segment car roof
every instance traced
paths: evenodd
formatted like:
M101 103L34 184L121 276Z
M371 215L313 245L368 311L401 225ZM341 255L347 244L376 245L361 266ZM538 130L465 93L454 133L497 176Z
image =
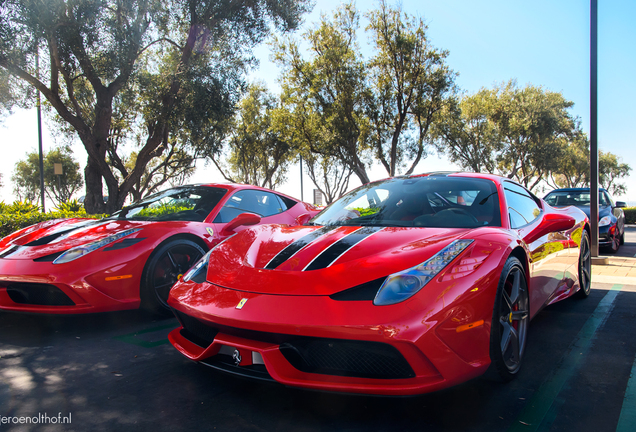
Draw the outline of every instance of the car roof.
M555 189L549 192L548 195L551 193L556 192L589 192L591 188L562 188L558 189ZM605 191L606 193L606 189L602 188L599 188L599 191Z
M195 186L212 187L216 187L226 189L230 192L247 189L258 190L274 193L281 196L291 199L295 201L300 202L300 200L280 192L265 188L253 185L242 184L238 183L197 183L195 184L189 184L177 186L175 187L190 187Z

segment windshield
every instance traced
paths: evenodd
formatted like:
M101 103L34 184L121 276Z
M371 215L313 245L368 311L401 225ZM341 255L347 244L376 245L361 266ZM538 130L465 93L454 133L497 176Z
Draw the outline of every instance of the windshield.
M445 227L468 228L483 226L501 226L498 196L495 183L489 180L461 177L427 176L412 178L395 178L369 184L352 191L335 202L312 219L309 223L315 225L397 226L414 227Z
M216 206L228 190L222 188L199 186L184 186L166 190L150 196L119 211L114 213L108 219L146 220L157 221L189 221L202 222Z
M549 193L544 199L548 204L555 207L568 206L590 207L590 190L581 190L579 191L554 191ZM599 205L604 206L610 205L603 191L599 191Z

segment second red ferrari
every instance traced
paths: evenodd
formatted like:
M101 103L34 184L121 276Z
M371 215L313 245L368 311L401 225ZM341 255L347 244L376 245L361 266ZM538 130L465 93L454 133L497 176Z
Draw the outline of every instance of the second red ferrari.
M19 231L0 240L0 310L26 312L60 314L98 312L137 308L141 305L155 313L169 313L166 303L170 287L213 246L250 225L269 223L293 225L302 224L318 212L313 207L290 197L260 187L232 184L206 184L175 187L148 197L102 220L74 219L46 221Z

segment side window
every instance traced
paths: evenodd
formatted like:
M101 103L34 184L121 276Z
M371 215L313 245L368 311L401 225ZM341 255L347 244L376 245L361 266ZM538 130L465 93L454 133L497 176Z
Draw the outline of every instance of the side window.
M259 215L265 217L280 213L285 210L282 203L276 195L268 192L256 190L244 190L236 192L232 197L231 196L220 211L214 221L216 223L227 223L240 214L246 212L254 213Z
M283 196L277 195L275 195L281 203L282 212L283 211L285 211L293 207L298 203L292 199Z
M537 201L532 195L523 188L513 183L506 182L504 185L506 198L509 209L511 224L511 228L518 228L534 221L540 214L541 210Z
M607 193L603 191L600 192L600 197L599 204L602 206L608 206L612 205L611 199L609 197Z

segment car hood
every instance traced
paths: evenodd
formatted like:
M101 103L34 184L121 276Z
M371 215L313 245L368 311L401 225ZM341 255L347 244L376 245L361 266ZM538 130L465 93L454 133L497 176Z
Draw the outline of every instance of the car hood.
M611 206L600 206L599 209L599 220L606 216L612 215ZM584 212L588 218L588 220L591 216L591 211L590 206L576 206L576 209L577 208Z
M258 293L296 295L329 295L354 286L381 278L417 265L429 258L454 240L489 228L471 229L338 226L338 227L264 225L245 230L217 246L210 255L207 277L207 282L227 288Z
M0 243L0 258L11 259L36 259L59 253L74 247L83 245L103 238L130 228L143 227L147 222L120 220L74 219L59 219L42 222L24 229L4 238Z

